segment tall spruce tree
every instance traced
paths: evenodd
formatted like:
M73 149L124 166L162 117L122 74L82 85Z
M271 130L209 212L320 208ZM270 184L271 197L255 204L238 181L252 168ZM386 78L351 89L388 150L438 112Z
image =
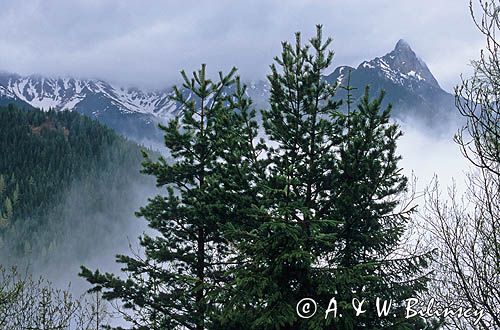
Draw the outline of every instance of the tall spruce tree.
M336 323L340 329L381 329L392 328L396 329L433 328L437 326L433 320L426 321L418 318L406 319L405 300L416 297L425 290L429 278L425 272L431 257L431 253L415 254L406 254L400 249L401 239L415 209L401 206L403 194L407 189L407 178L402 175L397 162L402 158L396 154L396 141L402 134L397 125L390 122L391 106L381 110L381 105L384 95L383 91L377 98L370 100L368 86L355 111L348 112L342 142L338 147L336 186L334 206L330 211L332 216L339 220L341 224L335 229L337 243L335 255L332 259L336 275L336 299L349 303L355 298L361 300L366 298L365 313L357 316L350 307ZM376 298L392 302L389 317L381 317L377 315Z
M263 111L263 123L268 140L267 157L253 160L251 170L261 169L247 193L242 193L249 198L234 208L245 208L244 214L230 224L231 239L237 247L234 262L237 266L229 270L232 282L227 288L227 297L221 305L222 315L220 329L352 329L403 328L413 327L421 320L406 320L401 308L404 300L425 289L426 276L420 271L426 266L427 256L404 256L396 259L394 255L411 211L398 212L398 198L406 190L407 181L397 166L396 141L401 134L397 126L389 122L390 107L381 111L382 95L371 102L367 90L357 109L342 113L340 102L334 101L336 86L328 85L322 77L332 61L333 53L328 50L331 39L323 41L321 26L317 26L317 35L310 40L310 45L302 45L299 32L294 45L284 41L282 55L276 58L268 78L270 82L270 108ZM318 310L313 318L301 319L296 312L297 302L306 297L315 299ZM391 316L383 319L375 315L374 299L393 299ZM325 312L332 297L336 297L341 317L334 318L332 313L325 321ZM356 317L351 304L353 298L369 300L364 307L367 312Z
M104 289L103 297L110 300L119 299L124 302L124 307L131 310L129 321L133 323L135 329L204 329L210 326L211 315L214 304L211 297L223 279L223 269L228 253L228 244L222 233L227 207L221 198L221 178L227 176L224 172L224 158L230 153L231 145L228 141L236 141L234 125L241 122L236 120L234 108L237 103L228 92L237 80L236 91L241 91L239 79L235 77L236 68L226 75L220 73L219 80L215 82L207 78L204 64L190 79L183 70L183 89L174 88L175 95L173 99L181 106L180 114L167 125L161 127L165 134L165 145L170 151L172 160L168 162L162 157L155 161L146 156L143 172L156 176L158 186L166 188L167 196L157 196L138 212L138 216L142 216L149 222L149 226L159 232L157 236L143 235L139 240L145 252L144 258L119 255L118 262L123 264L128 277L124 279L109 273L91 272L83 266L81 274L99 290Z

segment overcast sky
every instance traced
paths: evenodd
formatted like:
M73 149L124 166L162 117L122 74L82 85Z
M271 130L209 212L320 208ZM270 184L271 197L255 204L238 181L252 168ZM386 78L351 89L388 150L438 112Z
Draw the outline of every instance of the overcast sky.
M458 83L460 74L470 72L469 61L478 56L484 41L471 22L467 0L344 0L283 0L279 1L195 0L155 1L57 0L0 0L0 70L25 74L37 73L52 76L72 76L86 78L100 78L128 86L155 88L169 87L178 80L178 72L184 68L191 71L204 62L214 71L237 66L244 80L264 79L274 55L279 54L282 40L292 40L295 31L302 31L305 38L313 35L317 23L324 24L325 34L334 37L332 47L336 55L331 71L338 65L357 66L361 61L383 55L393 49L396 42L401 38L405 39L413 49L428 65L444 89L449 91Z

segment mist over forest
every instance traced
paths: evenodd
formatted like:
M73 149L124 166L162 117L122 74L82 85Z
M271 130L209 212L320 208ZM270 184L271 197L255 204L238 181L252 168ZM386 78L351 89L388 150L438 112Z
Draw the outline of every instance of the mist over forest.
M116 254L127 254L140 249L137 242L137 237L148 230L147 223L144 219L135 216L135 212L147 203L147 199L163 191L156 188L154 180L141 173L142 179L132 175L126 181L124 186L120 186L120 191L110 191L110 187L102 182L92 182L92 191L105 201L114 200L112 222L109 218L109 209L97 209L90 199L87 190L81 186L86 184L76 181L65 187L63 192L64 196L56 212L51 213L46 217L56 217L65 219L68 223L61 233L56 248L40 258L36 251L24 256L18 266L50 279L61 288L65 288L71 281L74 294L82 293L89 286L77 275L82 264L105 271L118 271L119 267L114 261ZM441 132L408 123L400 122L403 134L398 143L398 153L403 157L399 164L407 177L416 179L416 191L421 194L436 177L439 181L444 194L450 186L455 185L463 192L465 183L465 174L470 168L452 138L459 128L458 122L446 132ZM128 170L131 174L140 171L139 166ZM14 264L17 261L9 259L9 252L2 256ZM414 203L420 204L424 201L421 195ZM156 150L165 153L166 148ZM54 231L49 226L46 231Z

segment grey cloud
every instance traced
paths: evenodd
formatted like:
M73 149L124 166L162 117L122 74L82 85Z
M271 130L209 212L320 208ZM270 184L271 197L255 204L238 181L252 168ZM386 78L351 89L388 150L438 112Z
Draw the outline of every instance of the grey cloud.
M382 55L391 50L397 40L401 38L408 40L412 47L427 63L445 89L449 90L459 81L459 73L468 73L468 61L479 54L481 36L476 32L468 13L467 3L454 0L430 1L394 1L390 0L366 1L358 0L350 1L294 0L285 1L196 1L192 0L174 1L112 1L80 0L28 1L2 0L2 10L0 14L0 70L13 71L23 74L38 73L49 75L69 75L81 77L97 77L128 85L136 85L154 88L168 87L178 79L178 71L182 69L192 70L206 62L212 70L227 69L234 65L240 69L240 73L247 79L264 79L272 59L280 50L280 41L293 39L294 32L301 30L306 38L314 34L314 24L324 24L326 34L334 37L333 48L336 54L334 65L356 65L363 60Z

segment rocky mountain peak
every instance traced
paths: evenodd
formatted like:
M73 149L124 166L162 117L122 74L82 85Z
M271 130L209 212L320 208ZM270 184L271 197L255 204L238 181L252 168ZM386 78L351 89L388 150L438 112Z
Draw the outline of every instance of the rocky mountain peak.
M429 84L435 87L440 88L437 81L425 63L417 56L408 43L405 40L401 39L397 42L393 51L382 57L393 69L398 71L399 73L416 79L420 81L424 81Z
M413 51L410 46L404 39L400 39L396 44L395 49L393 50L400 52L413 52Z
M377 70L380 75L396 84L403 85L408 88L413 89L424 86L441 89L438 83L427 66L416 54L405 40L401 39L396 44L394 50L381 57L377 57L370 61L365 61L358 66L358 69L365 70Z

